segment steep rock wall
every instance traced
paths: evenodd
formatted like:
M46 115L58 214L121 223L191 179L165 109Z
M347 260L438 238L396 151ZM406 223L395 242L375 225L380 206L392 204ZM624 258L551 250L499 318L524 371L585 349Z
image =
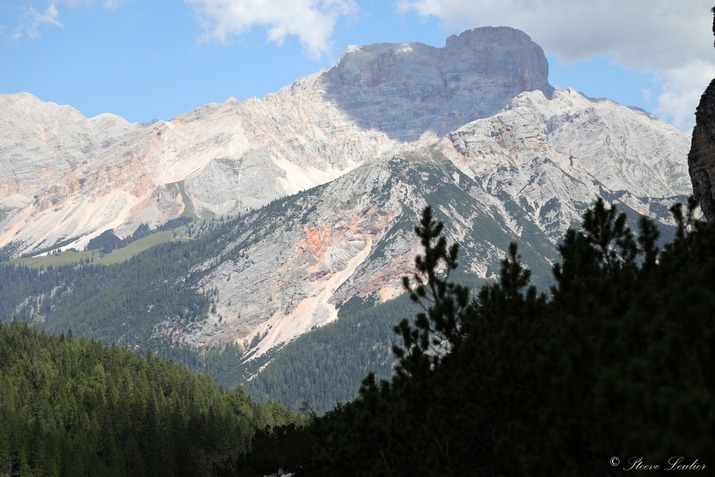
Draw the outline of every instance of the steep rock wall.
M715 80L713 80L702 96L696 111L696 125L693 131L691 147L688 157L689 170L695 196L698 200L705 217L709 220L715 220Z

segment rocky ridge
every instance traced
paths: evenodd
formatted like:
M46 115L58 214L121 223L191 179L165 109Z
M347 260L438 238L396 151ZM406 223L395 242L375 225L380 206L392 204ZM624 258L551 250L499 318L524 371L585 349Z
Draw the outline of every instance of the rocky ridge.
M436 207L448 226L449 237L463 245L462 269L482 279L495 278L500 260L509 241L518 242L536 276L548 277L554 244L567 228L578 224L585 209L599 196L618 203L620 209L653 217L665 224L671 223L667 208L690 193L685 162L689 138L666 123L646 113L605 101L595 101L567 88L547 98L539 91L520 93L497 115L467 124L428 147L371 160L334 181L288 201L276 221L268 225L257 222L248 227L271 231L244 249L247 259L223 262L198 285L200 290L218 289L217 313L202 326L180 332L192 345L215 344L240 336L264 338L254 352L257 356L337 317L337 309L353 296L375 297L379 303L402 292L401 277L411 272L417 245L412 230L423 207L428 203Z
M526 92L517 96L499 113L490 118L473 122L449 134L438 143L439 148L464 173L481 184L487 194L484 198L485 204L498 204L493 197L508 197L527 211L531 220L556 242L568 227L579 223L584 204L590 204L597 195L603 195L607 191L627 191L621 198L630 206L647 215L646 197L662 198L690 194L691 190L685 158L687 154L688 138L670 125L642 111L624 107L608 100L592 100L570 88L554 92L551 101L540 92ZM510 216L507 210L501 210L504 216Z
M27 94L1 96L0 103L0 166L5 172L0 179L0 246L9 246L14 254L31 253L56 247L81 249L93 237L110 228L121 236L131 233L142 222L153 227L186 212L199 216L242 212L273 200L332 180L371 158L432 143L445 133L472 120L494 114L515 95L527 89L540 89L550 96L552 89L547 83L548 67L542 50L522 32L505 27L474 29L449 38L444 49L414 43L384 44L348 48L334 68L305 77L265 98L206 105L167 121L158 121L148 125L130 124L115 116L103 115L87 120L71 107L45 103Z
M694 193L707 220L715 220L715 80L713 80L706 89L696 110L696 125L693 131L691 147L688 157L689 171L692 181Z
M507 243L516 241L536 276L548 276L554 243L599 195L620 203L619 208L668 221L667 206L690 191L686 167L688 137L652 115L607 101L587 98L572 89L555 91L547 83L548 66L540 49L523 33L507 28L485 28L450 38L443 50L412 43L348 48L335 68L308 76L265 98L206 105L166 122L137 125L108 114L87 120L71 108L42 102L28 94L0 96L0 165L6 171L0 179L0 245L13 244L15 254L51 247L80 247L109 227L122 236L144 222L153 226L180 215L239 214L239 222L221 245L224 252L200 263L180 281L213 298L208 316L150 316L154 338L199 347L258 339L253 358L337 317L337 310L355 295L384 301L401 293L401 277L411 272L417 247L412 229L424 205L431 204L448 226L449 238L463 244L462 268L478 279L494 278Z

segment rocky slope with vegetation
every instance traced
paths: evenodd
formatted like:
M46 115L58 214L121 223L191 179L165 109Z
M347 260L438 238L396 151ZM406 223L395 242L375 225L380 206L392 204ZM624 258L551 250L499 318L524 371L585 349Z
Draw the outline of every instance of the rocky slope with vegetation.
M257 469L268 461L299 476L395 475L400 476L465 475L626 475L633 470L688 471L708 471L715 446L711 437L715 422L711 409L715 382L705 370L715 365L715 302L708 280L715 271L715 226L693 220L695 201L672 208L678 226L674 240L661 247L656 246L657 228L649 219L640 220L637 237L626 224L628 218L600 200L584 214L581 228L568 230L558 248L560 256L553 269L555 284L549 295L538 293L514 243L502 265L499 280L482 288L475 298L439 269L456 271L458 255L441 234L440 227L426 211L417 231L425 246L415 272L425 286L413 288L414 299L425 307L415 320L405 319L398 327L401 342L393 348L397 358L396 373L390 380L377 381L371 374L363 382L359 398L312 420L308 428L289 430L271 443L259 440L252 454L236 461L240 466Z
M690 193L686 167L688 137L650 114L608 101L588 98L569 88L556 92L547 83L548 68L541 49L524 34L510 28L482 28L449 38L444 49L409 43L349 47L333 69L312 75L264 98L207 105L168 121L134 126L110 115L86 120L71 108L44 103L28 95L6 95L0 102L1 163L8 172L2 189L5 256L31 251L91 247L98 250L14 262L47 268L1 267L0 311L3 321L17 317L53 332L72 328L77 333L138 349L151 348L221 376L230 386L258 370L283 344L337 319L342 308L355 299L366 305L382 303L402 293L401 277L409 273L418 245L412 234L413 224L426 204L432 205L449 239L463 243L462 279L476 287L498 276L499 262L509 241L519 242L535 279L544 290L549 284L554 244L598 196L619 204L634 225L642 213L661 222L664 231L673 230L668 207ZM145 236L160 223L173 229Z

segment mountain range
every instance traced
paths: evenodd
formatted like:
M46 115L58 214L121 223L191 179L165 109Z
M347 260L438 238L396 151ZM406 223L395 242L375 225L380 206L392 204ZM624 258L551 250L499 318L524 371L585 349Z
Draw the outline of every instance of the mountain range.
M135 125L109 113L88 119L71 107L42 102L28 93L0 96L0 245L5 256L17 262L44 254L72 257L105 236L128 240L142 228L163 233L164 246L103 269L83 257L48 281L27 271L34 284L2 284L3 320L14 315L50 330L70 328L126 346L173 346L204 350L240 343L243 362L269 356L294 339L334 320L348 303L379 304L402 294L402 277L411 274L419 247L412 230L424 206L432 205L450 240L461 243L460 266L463 280L474 285L496 278L508 244L515 241L538 282L547 288L557 242L567 228L577 226L583 213L599 195L628 213L633 224L641 214L657 219L666 233L670 229L669 206L692 192L686 161L691 138L646 111L586 96L570 88L556 90L548 84L548 64L541 48L523 32L505 27L485 27L450 37L442 49L415 43L349 46L334 68L307 76L265 98L206 105L170 120ZM151 253L174 257L148 272ZM141 283L142 290L128 290L127 283Z

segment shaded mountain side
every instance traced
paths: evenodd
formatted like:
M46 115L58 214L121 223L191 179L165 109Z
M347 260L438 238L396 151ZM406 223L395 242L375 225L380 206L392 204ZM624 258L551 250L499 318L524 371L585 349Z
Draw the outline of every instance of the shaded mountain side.
M437 48L419 43L377 44L366 46L351 46L345 51L336 65L321 78L325 86L325 99L334 102L364 129L375 129L386 133L390 138L405 142L417 141L428 131L438 138L473 120L492 116L504 107L509 99L524 91L540 90L549 98L554 90L548 82L548 63L541 48L523 32L507 27L484 27L466 31L448 38L445 47Z
M694 194L698 200L703 213L708 220L715 220L715 80L713 80L703 94L696 111L696 124L693 131L691 148L688 157L689 170L692 181Z

